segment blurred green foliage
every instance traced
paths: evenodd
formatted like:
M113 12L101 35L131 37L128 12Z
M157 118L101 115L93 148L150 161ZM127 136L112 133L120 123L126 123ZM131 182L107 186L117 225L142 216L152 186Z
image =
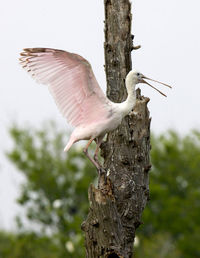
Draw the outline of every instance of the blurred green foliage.
M22 186L18 202L25 208L28 221L31 222L31 230L27 231L24 221L19 217L17 218L19 233L0 233L0 257L11 258L38 258L85 257L83 236L80 227L81 223L87 217L88 207L87 189L90 183L95 181L96 173L92 165L75 145L67 154L62 152L67 140L67 136L56 128L56 124L50 123L41 130L30 128L22 128L15 125L9 130L14 143L13 149L8 154L9 159L13 162L24 175L26 180ZM169 131L163 135L152 135L152 146L151 157L153 166L150 175L150 191L151 199L143 214L143 224L137 231L137 236L135 244L135 257L156 258L187 258L200 257L200 182L200 132L194 130L184 137L180 137L175 131Z
M74 147L67 154L62 151L67 141L67 135L57 129L55 124L51 122L45 125L42 130L38 130L30 128L23 129L15 125L10 130L11 137L14 141L14 146L12 150L8 155L9 158L25 176L25 182L22 186L18 203L24 207L26 211L26 215L34 231L50 236L59 245L59 251L56 257L84 257L84 242L80 225L87 216L88 208L88 196L87 191L89 184L95 180L96 172L92 164L88 161L80 148ZM24 221L18 216L17 221L19 228L23 233Z
M200 257L200 168L200 132L194 130L184 137L180 137L175 131L170 131L159 136L152 135L152 145L151 156L153 167L150 173L150 192L151 200L144 211L143 218L144 225L139 228L137 233L140 243L136 249L136 257L158 258L165 257L187 258Z
M50 237L44 236L40 236L33 232L16 234L12 233L0 232L0 257L3 258L55 258L59 257L58 255L60 252L60 248L58 244L54 243L56 241ZM62 256L65 257L67 256Z

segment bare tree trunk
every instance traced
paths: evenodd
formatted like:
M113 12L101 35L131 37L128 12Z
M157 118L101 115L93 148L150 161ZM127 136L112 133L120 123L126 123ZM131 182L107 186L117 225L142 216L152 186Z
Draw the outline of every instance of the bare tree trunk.
M132 113L124 119L118 129L108 135L106 141L101 146L101 154L104 158L104 171L99 177L99 182L97 190L92 184L89 189L90 210L87 219L83 222L82 228L85 233L86 254L88 258L109 257L117 257L130 258L133 254L133 245L136 229L141 223L141 215L149 197L149 191L148 172L151 166L149 157L150 147L150 124L149 113L147 106L149 99L140 95L139 89L137 92L137 104ZM105 55L107 83L107 94L110 99L115 102L120 102L126 98L126 89L124 84L124 80L131 67L131 51L133 48L131 32L131 6L129 0L105 0Z

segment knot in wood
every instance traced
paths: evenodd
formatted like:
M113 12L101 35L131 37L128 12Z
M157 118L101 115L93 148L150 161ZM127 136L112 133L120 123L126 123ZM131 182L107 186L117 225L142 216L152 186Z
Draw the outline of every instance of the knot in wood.
M95 219L92 221L92 225L95 227L99 227L99 223L97 219Z
M145 173L149 172L150 168L151 170L152 165L150 164L144 167L144 172L147 172Z
M108 255L107 258L119 258L121 257L116 254L116 253L112 253ZM121 258L123 258L122 255Z

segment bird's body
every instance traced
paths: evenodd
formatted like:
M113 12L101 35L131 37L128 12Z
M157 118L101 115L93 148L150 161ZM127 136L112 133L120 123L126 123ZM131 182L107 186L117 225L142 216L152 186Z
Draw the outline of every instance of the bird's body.
M134 70L130 71L126 78L126 83L125 83L128 95L126 100L121 103L115 103L110 101L105 95L99 86L93 73L91 66L88 61L79 55L60 50L45 48L29 48L22 51L20 60L23 67L40 83L48 85L50 93L51 93L60 111L70 124L75 127L67 144L64 150L68 151L72 144L81 140L89 140L84 151L88 157L99 170L100 166L97 157L99 147L106 133L112 131L118 127L122 120L133 108L136 103L136 98L135 87L138 82L148 83L142 79L146 77ZM90 157L87 151L89 146L94 139L97 143L94 159Z
M125 116L129 113L128 111L132 109L134 107L134 103L132 103L132 105L130 109L128 109L124 110L125 105L122 105L126 103L111 103L108 107L108 114L107 118L103 119L99 119L99 121L93 122L89 124L86 126L79 126L75 128L71 136L69 141L64 150L66 151L70 148L72 144L80 140L88 140L92 138L96 139L97 137L99 142L102 140L106 133L107 133L114 130L120 125L123 118Z
M106 133L107 133L114 130L120 125L122 120L133 108L136 102L136 96L135 91L131 88L133 87L129 87L129 90L127 87L128 95L127 100L121 103L117 103L111 102L108 98L107 101L108 101L105 107L106 112L107 116L103 118L99 117L85 126L81 125L75 128L75 129L72 134L68 143L64 150L66 151L70 148L73 143L84 139L84 140L88 140L92 138L94 139L98 138L98 143L101 143L102 140Z

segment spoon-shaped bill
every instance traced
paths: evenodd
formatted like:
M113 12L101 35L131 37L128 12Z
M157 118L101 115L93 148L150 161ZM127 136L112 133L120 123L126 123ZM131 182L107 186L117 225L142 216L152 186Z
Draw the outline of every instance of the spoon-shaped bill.
M150 84L144 80L142 80L142 83L144 83L148 85L157 91L164 96L167 97L167 96L155 87Z
M171 86L162 82L155 80L152 79L145 76L143 76L143 78L149 80L153 81L157 83L159 83L167 87L172 88Z

